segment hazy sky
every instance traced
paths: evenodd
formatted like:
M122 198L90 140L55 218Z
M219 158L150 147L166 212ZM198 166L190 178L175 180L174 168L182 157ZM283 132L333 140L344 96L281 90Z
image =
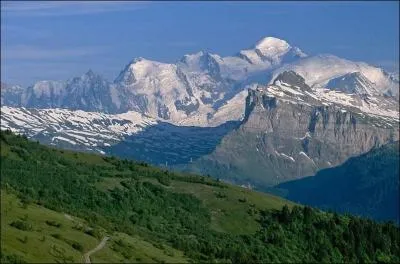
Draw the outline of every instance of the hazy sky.
M90 69L103 75L110 80L114 79L127 63L135 57L141 57L166 62L178 61L185 54L205 50L222 55L233 55L242 49L250 47L261 38L267 36L274 36L285 40L309 54L329 53L352 60L366 61L371 64L381 66L390 71L399 69L399 5L398 1L388 2L328 2L322 3L300 2L167 2L11 2L1 1L1 75L2 81L15 84L29 85L38 80L62 80L81 75Z

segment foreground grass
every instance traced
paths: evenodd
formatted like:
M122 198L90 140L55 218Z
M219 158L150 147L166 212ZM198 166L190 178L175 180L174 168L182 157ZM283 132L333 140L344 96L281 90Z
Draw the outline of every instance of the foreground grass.
M25 205L14 195L2 189L1 198L1 223L2 233L1 237L2 247L2 251L19 256L27 262L52 262L66 260L73 262L80 262L83 252L95 247L98 242L98 239L73 228L79 223L84 225L85 221L78 219L71 220L61 213L50 210L37 205ZM10 225L18 221L22 222L29 226L26 230L19 229ZM75 249L69 244L65 240L78 243L82 246L81 250ZM54 223L54 226L49 225L45 222Z
M85 233L85 228L88 230L94 227L90 227L85 220L72 216L51 210L35 204L26 205L19 200L16 195L5 190L1 191L1 236L2 254L9 256L15 256L15 260L24 261L30 263L53 263L58 262L81 263L83 254L98 245L101 239ZM92 263L122 263L128 261L132 263L135 262L145 263L165 262L184 263L188 261L181 252L163 245L154 245L137 236L130 236L126 234L117 232L109 234L111 238L107 243L105 247L91 256ZM23 222L27 228L19 229L11 225L16 222ZM101 233L109 233L104 229ZM73 242L76 247L72 246Z

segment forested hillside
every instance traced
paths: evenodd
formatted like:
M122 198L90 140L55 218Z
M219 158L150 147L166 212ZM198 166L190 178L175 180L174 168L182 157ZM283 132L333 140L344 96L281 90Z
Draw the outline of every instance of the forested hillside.
M183 262L192 261L240 263L257 262L400 262L400 229L391 223L380 223L347 215L343 216L293 204L277 197L230 185L208 177L176 173L152 167L146 164L113 158L50 148L8 132L1 132L1 137L2 243L1 262L38 262L42 261L80 262L80 256L92 248L106 236L111 236L105 248L92 257L92 261L121 262ZM65 223L64 214L80 223L74 225Z
M351 158L343 164L337 167L326 169L319 172L314 176L281 184L276 187L286 191L286 198L305 204L323 209L329 209L341 212L346 212L373 218L377 220L391 220L400 223L399 214L400 212L399 205L399 141L397 141L372 150L369 152L360 156Z

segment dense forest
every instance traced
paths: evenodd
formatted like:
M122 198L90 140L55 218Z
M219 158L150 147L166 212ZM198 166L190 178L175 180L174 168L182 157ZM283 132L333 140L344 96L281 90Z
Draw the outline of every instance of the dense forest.
M400 262L400 229L391 222L380 223L354 216L325 212L306 206L288 204L275 209L257 206L238 195L235 204L246 204L246 214L256 218L258 223L256 232L242 234L215 230L211 225L214 217L204 200L198 198L195 194L178 192L173 187L175 183L185 183L186 188L191 188L191 184L200 184L217 190L213 199L217 201L227 199L224 193L234 187L210 177L206 177L172 172L149 166L148 164L95 155L62 150L43 146L36 142L29 141L26 137L15 135L9 131L2 131L0 135L1 139L1 189L17 195L24 204L37 204L58 212L64 212L84 219L96 228L90 231L94 236L101 238L105 229L109 232L123 232L129 235L137 234L150 241L180 250L193 261L239 263L264 262ZM2 262L18 262L24 260L6 252L1 252ZM118 178L119 186L104 186L104 182L111 182ZM10 228L26 228L23 223L14 223ZM2 237L7 235L7 230L3 230Z

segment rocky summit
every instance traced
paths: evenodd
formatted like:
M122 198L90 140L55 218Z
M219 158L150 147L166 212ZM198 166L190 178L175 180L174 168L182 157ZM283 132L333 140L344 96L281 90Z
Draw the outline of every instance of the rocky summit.
M313 90L305 83L304 78L292 71L287 71L280 74L274 81L272 85L252 87L246 100L246 110L244 120L240 126L225 137L213 153L200 159L187 167L191 170L218 176L239 183L247 183L261 187L269 186L292 179L313 175L319 170L340 164L350 157L366 152L375 146L398 140L398 113L395 99L384 97L366 97L361 94L347 94L337 91L322 89ZM378 105L382 108L377 110Z

